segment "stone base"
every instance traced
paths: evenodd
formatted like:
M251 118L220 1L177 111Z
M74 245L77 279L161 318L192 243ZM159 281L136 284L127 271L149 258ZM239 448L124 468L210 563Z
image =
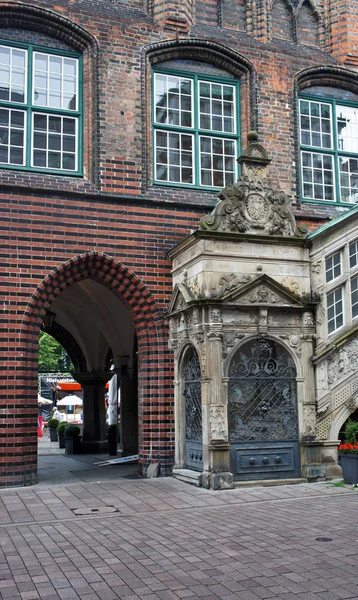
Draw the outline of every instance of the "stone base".
M326 480L329 480L343 477L342 472L341 466L334 461L331 461L325 460L322 465L325 474L324 476Z
M202 473L188 469L184 469L174 468L172 472L172 476L177 479L184 482L194 485L201 488L202 482Z
M202 474L202 486L206 489L220 490L227 489L233 489L234 487L233 475L229 472L212 472L204 471Z
M302 471L302 476L309 482L313 482L317 481L322 480L325 478L325 471L324 467L320 464L313 464L309 465L303 466Z
M81 444L80 452L83 454L89 454L108 453L108 441L106 440L91 440L89 441L82 441Z

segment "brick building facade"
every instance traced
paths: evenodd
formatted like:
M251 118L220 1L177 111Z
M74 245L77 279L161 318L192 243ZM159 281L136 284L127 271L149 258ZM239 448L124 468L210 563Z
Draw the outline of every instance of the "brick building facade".
M68 332L67 343L77 357L78 372L105 372L108 364L87 352L85 340L75 328L74 297L68 290L91 280L112 292L131 317L138 342L138 426L140 462L144 471L151 461L160 460L162 474L170 474L174 461L173 361L167 349L166 309L172 293L171 264L166 253L198 226L199 218L214 207L219 189L237 177L234 158L238 156L250 130L256 130L271 159L270 178L291 197L296 218L313 229L350 208L357 195L357 135L354 127L348 152L330 142L323 136L332 136L337 105L355 109L358 99L358 31L355 22L358 0L344 0L328 5L320 0L229 1L207 0L133 2L79 0L51 2L44 0L33 2L0 2L0 154L0 177L2 248L2 347L3 379L0 426L0 486L27 485L37 481L37 357L38 337L44 314L63 298L66 302L58 307L59 323ZM300 124L304 161L300 174L299 95L303 96L301 119L310 119L308 126ZM86 294L98 307L103 299L92 283ZM103 357L107 357L111 347L98 332Z

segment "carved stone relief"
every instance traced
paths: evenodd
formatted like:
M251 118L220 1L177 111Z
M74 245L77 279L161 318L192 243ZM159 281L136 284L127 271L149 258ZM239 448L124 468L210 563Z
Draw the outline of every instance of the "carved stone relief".
M234 331L230 331L228 332L224 332L223 336L222 349L223 358L226 358L232 348L234 348L238 341L244 338L246 336L243 334L241 334Z
M240 299L239 303L248 303L246 302L255 303L265 303L274 304L280 302L280 299L278 295L274 293L269 289L265 286L262 285L252 292L245 297Z
M212 439L225 439L226 437L225 417L224 412L224 407L222 406L210 405L210 421L211 435Z
M252 276L248 274L246 275L237 275L232 273L225 275L219 280L219 289L213 289L211 292L211 298L221 298L224 294L232 291L238 288L242 284L248 283L252 278Z
M292 278L288 277L284 277L281 281L280 283L292 293L298 295L299 293L299 285L297 281Z
M303 410L303 436L316 436L316 412L315 405L304 405Z
M201 370L202 376L206 376L206 349L204 332L202 331L194 331L196 332L191 332L190 339L194 341L199 353L201 365Z
M200 285L198 281L198 276L196 276L186 281L188 282L186 284L191 291L194 297L194 298L199 299L201 298L201 290Z
M332 385L350 373L358 369L358 339L354 339L350 341L343 347L328 357L328 381L329 385Z
M303 321L303 325L306 326L314 326L314 319L312 313L307 313L309 312L305 313L304 312Z
M280 311L277 310L270 312L268 319L268 324L273 326L294 327L301 327L302 323L302 319L300 315L292 315L291 313L287 313Z
M302 356L301 355L302 347L301 336L294 334L293 334L289 336L289 344L291 348L295 351L298 357Z

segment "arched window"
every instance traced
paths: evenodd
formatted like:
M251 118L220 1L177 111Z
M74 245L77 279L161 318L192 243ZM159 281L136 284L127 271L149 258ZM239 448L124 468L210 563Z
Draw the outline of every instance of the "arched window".
M300 95L299 104L299 116L301 159L301 193L303 200L319 202L358 203L358 94L342 89L325 86L315 85L305 89Z
M51 172L60 172L64 174L81 174L82 164L80 145L82 127L81 102L81 54L34 45L17 43L4 40L0 42L0 167Z
M153 182L157 184L188 186L202 188L221 188L234 182L237 177L237 166L236 159L239 154L240 127L239 116L239 82L230 73L206 63L193 60L172 60L154 66L152 73L153 88L152 93L153 151Z

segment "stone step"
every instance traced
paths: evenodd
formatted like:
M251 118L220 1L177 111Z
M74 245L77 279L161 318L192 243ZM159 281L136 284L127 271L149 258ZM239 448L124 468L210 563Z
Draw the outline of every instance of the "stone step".
M234 484L235 488L242 487L248 487L257 486L266 487L271 486L290 485L306 483L309 481L305 478L288 478L286 479L276 479L260 480L256 480L242 481L234 480Z
M177 479L186 483L192 484L197 487L201 487L202 483L202 478L201 473L193 470L187 469L173 469L172 476Z

